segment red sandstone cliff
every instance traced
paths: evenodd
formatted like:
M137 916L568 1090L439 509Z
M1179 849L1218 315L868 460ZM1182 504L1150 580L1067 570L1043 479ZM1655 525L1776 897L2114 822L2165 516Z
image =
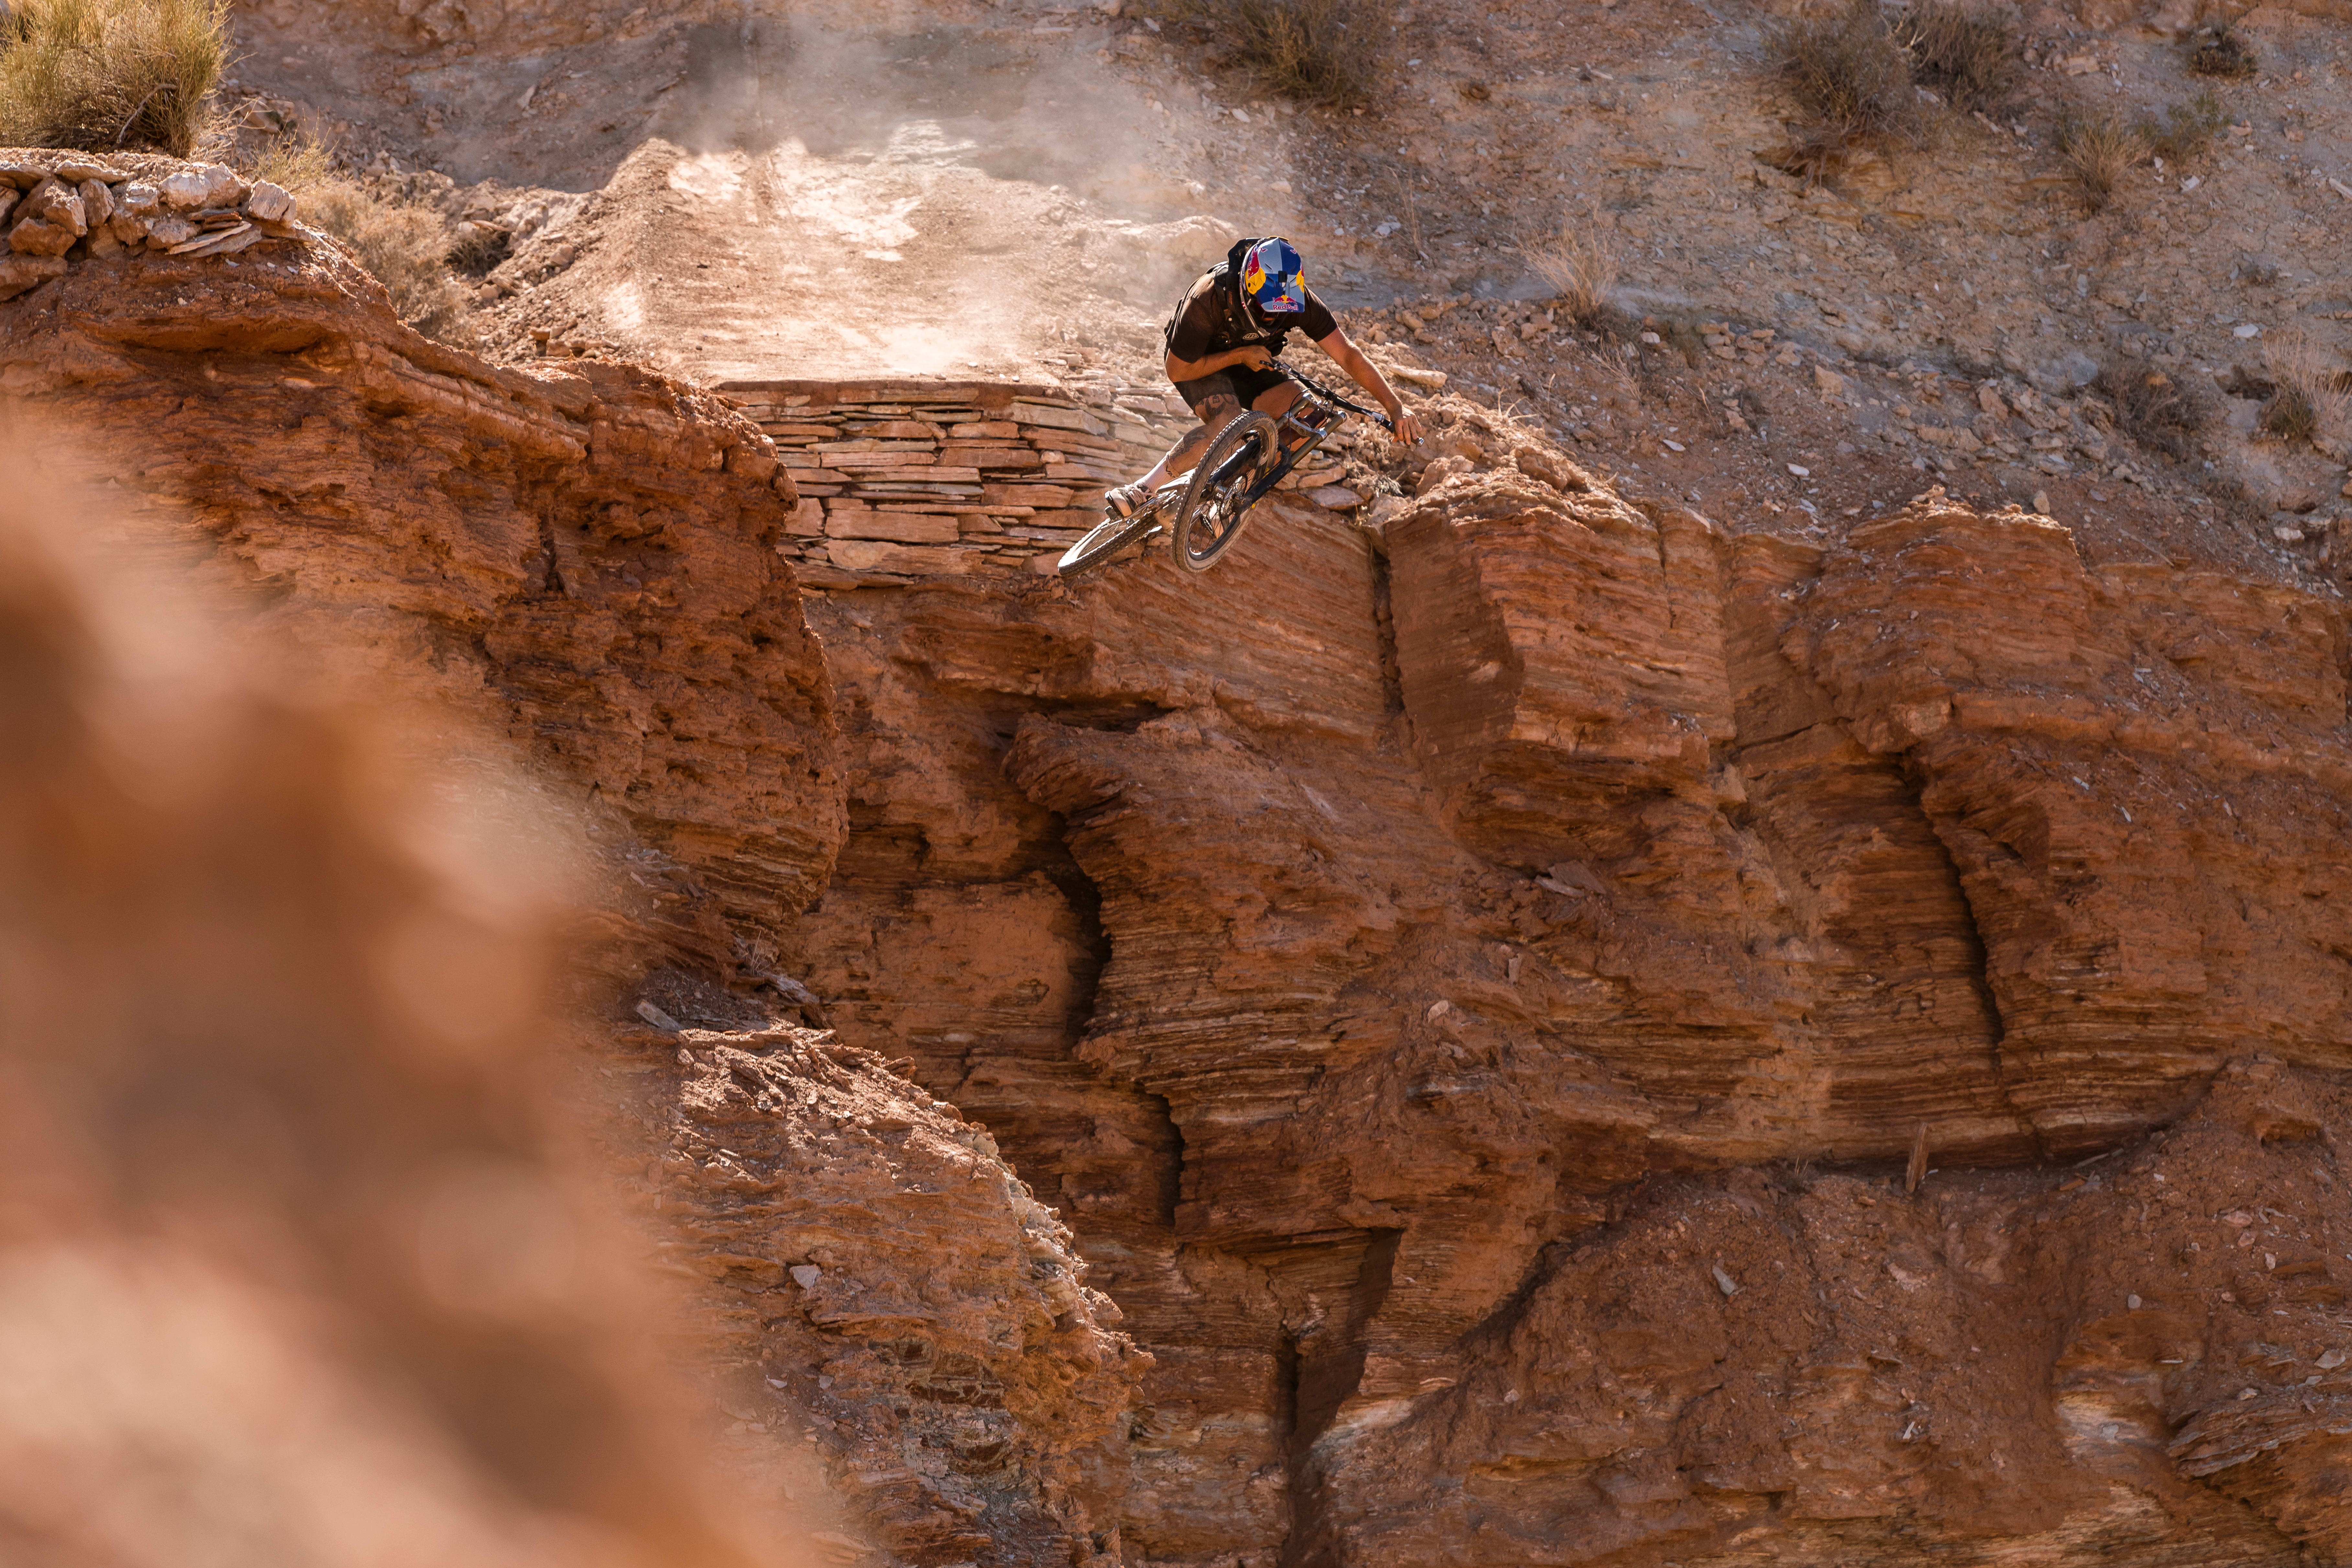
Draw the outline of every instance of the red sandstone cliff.
M891 583L801 597L778 551L788 514L756 430L690 390L612 367L544 377L489 371L400 332L347 268L263 247L272 269L137 259L91 264L0 310L5 384L102 437L119 478L196 519L261 615L465 702L594 810L612 864L638 869L671 989L734 1033L616 1031L592 1084L613 1158L713 1314L706 1339L745 1431L805 1422L885 1545L912 1561L1750 1563L1778 1560L2279 1563L2341 1552L2347 1396L2336 1146L2345 1131L2346 626L2336 600L2195 568L2092 567L2050 521L1923 501L1818 547L1622 498L1555 455L1454 405L1446 436L1464 455L1378 530L1284 501L1206 578L1147 561L1080 585L896 554ZM839 1042L768 1026L750 990L779 967L821 996ZM800 1415L751 1408L781 1384Z

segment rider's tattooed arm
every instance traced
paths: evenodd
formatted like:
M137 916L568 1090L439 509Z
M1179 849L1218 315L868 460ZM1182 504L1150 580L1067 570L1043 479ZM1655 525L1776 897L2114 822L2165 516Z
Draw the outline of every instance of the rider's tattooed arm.
M1199 379L1238 364L1252 370L1265 369L1274 356L1261 344L1250 344L1234 350L1206 355L1198 360L1184 360L1171 353L1166 356L1165 370L1171 380L1179 383Z
M1342 329L1335 327L1330 335L1318 342L1318 346L1379 402L1391 416L1397 440L1416 445L1422 437L1418 418L1407 412L1379 368L1358 350Z

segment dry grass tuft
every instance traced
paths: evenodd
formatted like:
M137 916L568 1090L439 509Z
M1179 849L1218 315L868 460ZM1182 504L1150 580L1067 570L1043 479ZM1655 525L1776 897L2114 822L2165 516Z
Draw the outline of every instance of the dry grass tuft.
M2105 365L2095 382L2096 389L2115 405L2118 426L2143 446L2179 460L2189 458L2197 449L2197 437L2212 420L2212 401L2192 384L2176 380L2156 366L2137 359L2118 359Z
M2213 29L2191 47L2188 60L2189 68L2193 74L2228 79L2248 79L2257 74L2258 63L2252 50L2233 32L2225 26Z
M2109 115L2092 118L2068 118L2060 127L2058 140L2060 153L2088 210L2101 211L2112 202L2116 184L2128 169L2148 155L2148 145L2140 130Z
M2012 100L2022 76L2022 47L2016 19L2005 12L1963 0L1921 0L1893 28L1895 39L1909 55L1913 81L1940 91L1954 110L1998 114Z
M2260 428L2288 446L2309 445L2319 433L2321 419L2309 396L2301 387L2283 384L2263 405L2259 414Z
M106 153L127 149L158 150L182 158L191 155L205 124L210 97L226 62L227 0L16 0L0 16L0 143Z
M467 300L447 264L456 239L446 217L436 209L389 197L362 183L341 177L330 177L310 184L302 194L302 218L346 244L359 264L384 285L402 321L425 334L446 342L462 342L467 335Z
M1617 251L1601 232L1564 224L1556 237L1521 246L1521 253L1532 272L1556 293L1560 311L1581 329L1593 330L1604 321L1618 276Z
M1917 99L1912 85L1909 61L1874 0L1852 0L1839 11L1824 17L1797 19L1782 26L1769 37L1768 47L1774 73L1795 103L1805 122L1801 151L1824 155L1860 143L1888 139L1909 132L1917 120Z
M2323 437L2342 437L2352 433L2352 380L2335 371L2326 362L2323 349L2300 328L2288 328L2265 342L2264 358L2274 389L2259 416L2262 429L2288 445L2314 446Z
M2230 120L2215 91L2209 88L2189 101L2167 107L2162 123L2146 122L2140 128L2141 134L2154 154L2178 163L2203 152Z
M1354 107L1369 102L1377 83L1387 32L1386 16L1365 0L1160 0L1159 14L1199 37L1213 54L1251 72L1270 90L1296 100L1336 107Z
M289 135L276 138L261 148L257 154L239 166L239 174L250 183L269 182L298 195L333 177L335 162L327 149L318 142Z

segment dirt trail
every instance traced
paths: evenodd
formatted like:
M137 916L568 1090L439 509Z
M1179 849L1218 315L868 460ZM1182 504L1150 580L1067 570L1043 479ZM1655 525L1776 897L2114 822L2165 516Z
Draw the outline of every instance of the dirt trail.
M1130 343L1150 330L1155 301L1223 249L1230 230L1193 216L1118 163L1126 89L1090 58L1070 65L1040 57L1035 39L965 27L898 36L832 32L803 20L761 25L741 50L696 69L656 123L666 134L644 145L605 190L608 218L593 246L554 293L625 342L658 344L677 366L714 379L773 374L782 366L820 365L831 374L1033 374L1066 332Z

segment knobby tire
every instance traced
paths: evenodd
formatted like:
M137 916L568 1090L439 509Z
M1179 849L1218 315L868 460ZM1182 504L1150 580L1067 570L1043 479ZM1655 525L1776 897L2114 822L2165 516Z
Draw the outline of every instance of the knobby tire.
M1178 564L1195 574L1209 569L1240 538L1251 508L1234 513L1231 509L1279 458L1278 424L1270 415L1254 410L1242 414L1221 430L1200 462L1181 502L1172 530L1172 553ZM1195 539L1204 532L1207 540L1196 548Z
M1061 558L1057 568L1062 577L1073 577L1097 567L1150 531L1157 521L1156 513L1148 508L1130 517L1107 519L1067 550Z

